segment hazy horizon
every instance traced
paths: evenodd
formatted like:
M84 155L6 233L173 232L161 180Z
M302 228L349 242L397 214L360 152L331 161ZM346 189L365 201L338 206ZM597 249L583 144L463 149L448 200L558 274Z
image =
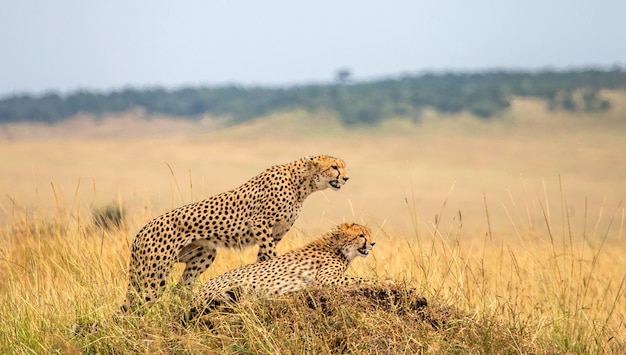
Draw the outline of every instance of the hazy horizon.
M621 24L626 8L625 1L603 0L595 2L557 0L548 2L534 0L521 3L494 3L484 0L472 2L394 0L387 2L359 1L300 3L278 0L250 4L242 1L191 1L183 3L157 3L140 0L129 3L115 0L104 3L88 3L72 0L61 3L28 0L4 4L0 17L0 39L3 45L3 55L0 59L0 97L23 93L40 94L50 91L67 93L79 90L110 91L124 88L204 86L219 86L231 83L239 85L286 86L333 81L337 69L349 69L354 80L367 80L410 73L456 71L567 69L572 68L624 66L626 62L626 31Z

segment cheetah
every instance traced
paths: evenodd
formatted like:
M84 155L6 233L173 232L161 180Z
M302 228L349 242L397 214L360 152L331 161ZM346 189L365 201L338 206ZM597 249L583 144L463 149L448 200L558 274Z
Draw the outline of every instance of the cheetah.
M128 293L121 309L124 314L142 304L149 305L163 293L167 279L175 262L186 263L180 282L185 287L191 287L193 283L213 262L218 248L242 248L259 244L257 261L264 261L276 256L276 245L290 229L299 215L304 201L311 193L325 189L340 190L348 179L344 160L325 155L305 157L287 164L272 166L239 187L198 202L177 208L156 218L144 226L138 233L133 243L130 257Z
M280 295L316 286L344 286L358 284L365 280L345 275L347 268L356 257L367 257L374 246L369 228L353 223L342 223L320 238L301 248L290 251L283 255L258 263L250 264L230 271L207 281L193 299L190 310L187 315L187 319L191 319L206 310L225 303L235 303L242 295L251 294L262 296Z

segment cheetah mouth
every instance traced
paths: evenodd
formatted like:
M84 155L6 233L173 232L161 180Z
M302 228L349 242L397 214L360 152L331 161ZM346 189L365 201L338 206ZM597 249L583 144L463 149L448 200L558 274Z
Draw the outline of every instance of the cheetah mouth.
M360 254L360 255L364 257L369 255L369 250L365 247L361 248L357 249L357 250Z
M338 180L332 180L334 181L329 181L328 183L333 190L339 190L341 187Z

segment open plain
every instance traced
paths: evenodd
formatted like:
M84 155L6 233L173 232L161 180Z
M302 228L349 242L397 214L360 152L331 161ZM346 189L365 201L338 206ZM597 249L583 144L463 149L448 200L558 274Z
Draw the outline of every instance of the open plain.
M192 122L131 112L108 118L77 117L55 126L14 124L0 127L0 352L30 353L67 352L105 353L110 352L172 353L203 352L262 353L392 352L575 353L626 352L626 266L624 226L626 187L626 95L609 92L614 108L600 115L547 112L543 102L517 99L506 115L487 121L464 115L446 117L427 111L418 119L397 118L375 127L343 127L328 113L285 112L233 127L207 117ZM376 279L391 279L417 288L432 305L449 305L463 315L437 330L394 316L348 309L323 319L307 316L295 300L277 305L255 305L218 319L223 324L212 330L200 325L181 330L176 320L185 298L173 290L143 318L113 320L125 291L130 242L143 224L165 211L236 187L269 166L316 154L330 154L346 160L351 179L341 191L316 193L306 201L300 218L279 247L279 253L304 244L340 222L353 221L368 225L375 234L376 247L369 258L356 261L349 273ZM253 261L255 250L221 251L204 279ZM108 205L122 210L122 224L112 229L93 225L92 215ZM99 331L77 336L70 331L76 322L99 322ZM270 320L278 306L284 316Z

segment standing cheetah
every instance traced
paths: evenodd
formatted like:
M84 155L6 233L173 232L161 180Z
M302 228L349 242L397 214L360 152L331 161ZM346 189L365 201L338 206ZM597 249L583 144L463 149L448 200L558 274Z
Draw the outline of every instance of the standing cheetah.
M130 260L128 293L121 311L126 312L142 303L151 303L163 293L167 279L175 262L186 263L181 282L184 286L191 286L195 279L207 269L214 260L217 248L241 248L259 244L257 261L264 261L276 256L276 245L292 226L299 215L303 202L311 193L329 188L339 190L348 180L344 162L338 158L322 155L303 158L290 163L271 167L239 187L198 202L177 208L154 219L140 230L133 243Z
M372 249L374 245L369 229L361 225L352 223L345 223L336 227L328 233L311 243L299 249L292 250L281 256L258 263L250 264L230 271L207 281L202 287L194 298L189 317L193 317L204 310L225 302L235 302L241 294L254 293L260 295L278 295L303 289L312 286L345 285L358 283L362 280L346 276L345 273L352 260L358 256L366 257Z

